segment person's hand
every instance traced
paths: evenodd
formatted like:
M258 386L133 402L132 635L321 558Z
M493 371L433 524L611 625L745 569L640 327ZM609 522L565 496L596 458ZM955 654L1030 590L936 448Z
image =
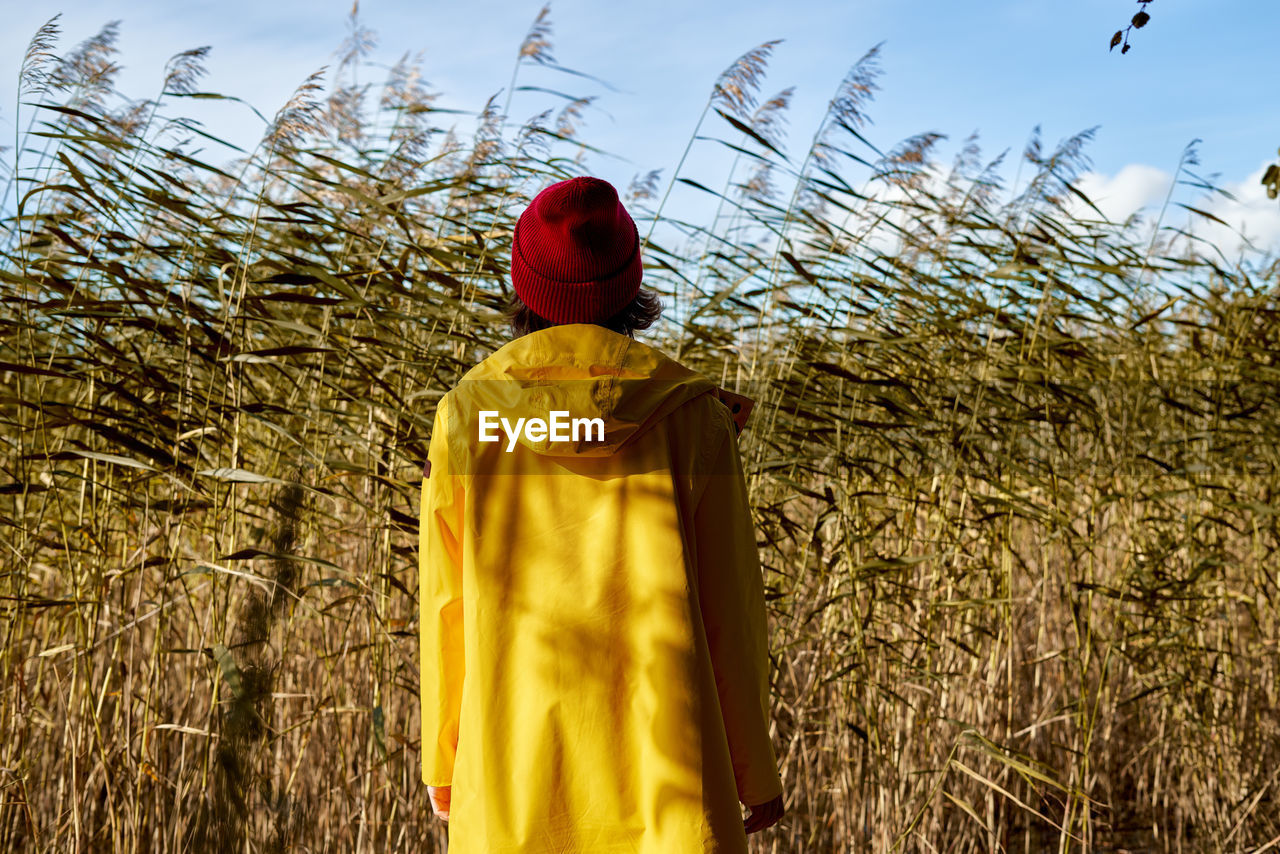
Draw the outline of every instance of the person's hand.
M428 792L434 814L447 824L449 819L451 792L451 786L438 787L428 786Z
M751 834L767 828L777 823L785 813L785 807L783 801L784 796L781 794L774 799L765 803L748 807L749 815L744 821L746 834Z

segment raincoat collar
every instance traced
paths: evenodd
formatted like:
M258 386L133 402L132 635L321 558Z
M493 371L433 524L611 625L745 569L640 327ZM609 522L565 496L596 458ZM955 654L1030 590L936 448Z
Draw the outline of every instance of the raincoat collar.
M564 324L533 332L509 342L471 369L451 392L453 413L474 425L481 411L497 412L513 425L519 417L548 419L552 411L567 412L570 419L601 419L604 423L604 441L580 437L566 441L531 440L520 430L516 441L535 452L546 455L607 456L615 453L658 423L667 414L697 396L716 390L713 382L648 345L595 324Z

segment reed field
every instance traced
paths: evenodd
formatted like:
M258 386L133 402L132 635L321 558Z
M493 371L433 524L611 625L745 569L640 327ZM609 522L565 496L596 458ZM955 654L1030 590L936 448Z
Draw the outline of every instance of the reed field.
M665 319L639 337L759 404L742 439L764 572L773 645L774 730L788 814L750 840L752 852L1280 852L1280 470L1280 267L1263 251L1228 256L1196 233L1204 194L1218 193L1188 145L1159 221L1109 222L1079 191L1091 130L1050 147L1034 132L1009 187L973 137L943 163L938 133L878 141L869 120L886 77L879 48L833 73L830 109L820 126L783 132L791 91L764 88L773 41L749 50L707 85L707 111L690 119L689 147L718 151L725 169L712 178L660 163L619 189L645 240L646 284L664 294ZM334 65L310 77L264 125L260 146L222 162L216 130L180 118L205 89L203 48L179 53L166 66L163 91L130 105L113 92L116 28L64 51L56 18L35 35L21 63L17 137L8 141L0 275L0 851L444 852L446 846L420 778L416 588L418 496L435 402L463 372L508 339L501 317L514 218L545 184L590 171L584 97L541 95L548 108L524 121L497 98L482 106L476 133L460 137L407 58L379 84L347 84L363 44L353 15L351 39ZM512 86L553 54L551 19L544 8L513 60ZM703 223L680 220L672 198L705 193L717 211Z

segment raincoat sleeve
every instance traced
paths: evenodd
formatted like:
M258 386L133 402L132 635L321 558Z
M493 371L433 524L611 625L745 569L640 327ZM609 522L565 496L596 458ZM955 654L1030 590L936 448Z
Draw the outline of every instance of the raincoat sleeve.
M782 784L769 734L770 694L768 635L763 583L743 471L736 440L727 411L721 414L717 403L716 434L720 436L711 452L705 483L694 514L699 600L740 802L750 807L767 802L782 794Z
M422 736L421 749L423 782L431 787L451 786L456 754L464 665L461 535L463 522L464 494L461 479L451 462L447 430L447 398L441 400L436 413L422 485L419 534L419 588L420 691Z

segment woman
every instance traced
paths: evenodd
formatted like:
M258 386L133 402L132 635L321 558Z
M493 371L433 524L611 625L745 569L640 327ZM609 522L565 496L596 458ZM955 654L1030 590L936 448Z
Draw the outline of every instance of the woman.
M784 812L781 781L769 735L768 638L761 575L734 425L712 382L631 337L657 319L657 296L643 288L638 231L610 183L581 176L542 189L516 223L511 260L513 340L472 369L438 403L423 484L419 582L423 776L437 814L449 823L450 854L481 852L746 852L746 835L776 823Z

